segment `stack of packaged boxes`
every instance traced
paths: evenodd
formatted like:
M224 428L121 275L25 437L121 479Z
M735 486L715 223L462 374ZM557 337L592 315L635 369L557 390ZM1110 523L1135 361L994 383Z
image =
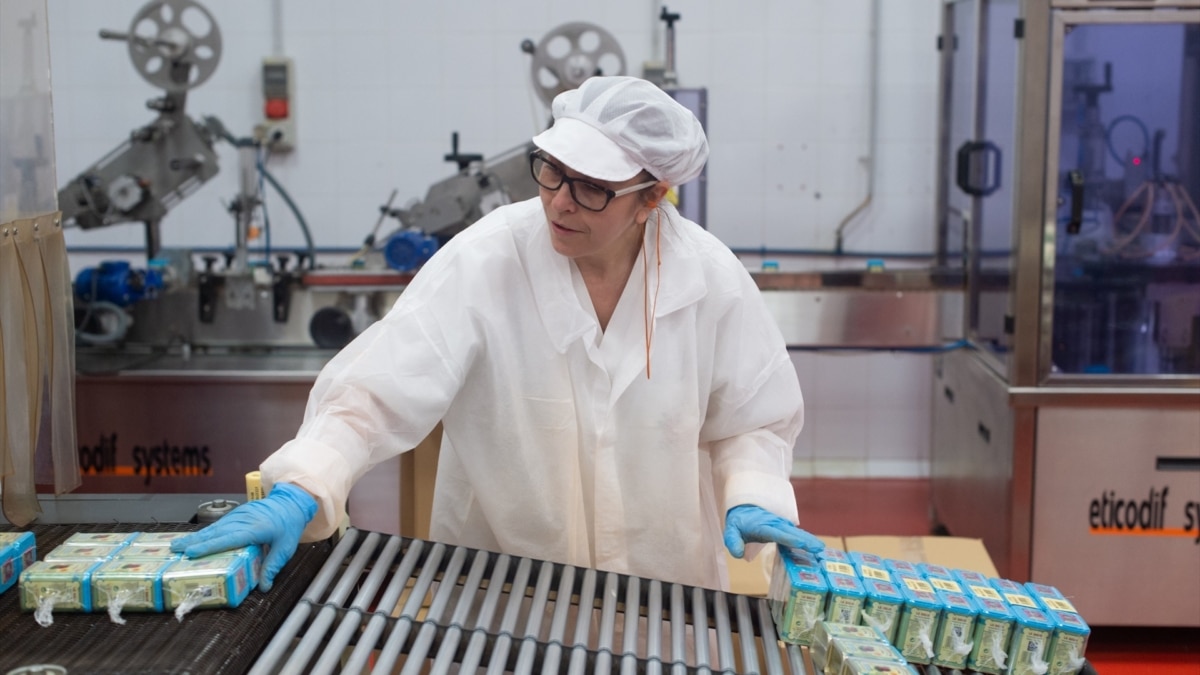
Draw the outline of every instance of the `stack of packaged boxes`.
M190 559L170 551L171 541L188 533L183 532L77 533L36 561L32 555L19 573L20 603L23 610L33 612L38 624L51 625L54 611L88 612L107 611L114 622L123 623L121 611L156 612L174 611L178 619L194 608L238 607L258 581L262 562L262 550L253 545L197 559Z
M784 641L807 646L825 675L857 673L844 665L848 660L831 654L866 656L835 645L867 636L892 648L888 654L907 668L928 665L992 675L1074 675L1082 670L1090 628L1067 599L1054 587L1034 583L1022 584L965 570L885 558L866 553L827 549L816 557L804 551L787 551L778 556L769 590L769 600L780 637ZM894 672L886 669L861 672Z

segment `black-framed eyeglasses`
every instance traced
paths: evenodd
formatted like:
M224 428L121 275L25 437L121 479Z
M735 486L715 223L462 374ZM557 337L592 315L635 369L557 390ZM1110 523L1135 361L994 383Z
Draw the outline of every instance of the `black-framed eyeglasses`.
M566 182L573 200L582 208L596 212L603 211L609 204L615 198L651 187L659 182L654 180L641 183L615 191L588 181L566 176L562 168L549 160L538 151L533 151L530 155L530 166L533 179L543 188L553 191L557 190Z

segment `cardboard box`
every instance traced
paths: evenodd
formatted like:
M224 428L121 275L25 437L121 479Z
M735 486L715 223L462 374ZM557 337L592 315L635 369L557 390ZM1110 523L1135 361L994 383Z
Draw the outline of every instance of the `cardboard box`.
M919 563L927 563L977 572L992 577L1000 576L981 540L955 537L939 537L853 536L844 538L846 550L872 553L883 557Z

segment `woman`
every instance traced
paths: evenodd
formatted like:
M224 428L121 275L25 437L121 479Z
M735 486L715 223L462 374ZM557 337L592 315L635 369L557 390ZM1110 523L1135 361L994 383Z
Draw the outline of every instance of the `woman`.
M252 542L271 545L261 586L266 591L300 539L315 540L332 534L353 483L372 466L418 444L440 420L444 427L429 536L442 542L706 587L728 588L720 532L732 554L741 558L747 541L821 550L820 541L795 527L796 507L789 476L792 448L802 423L802 396L786 348L751 278L726 247L663 200L670 187L698 177L708 156L704 131L690 112L648 81L626 77L597 77L555 98L553 127L535 137L530 169L540 186L540 198L495 210L450 241L417 275L390 312L332 359L315 383L299 433L261 465L264 482L275 487L266 499L247 504L172 548L194 556Z

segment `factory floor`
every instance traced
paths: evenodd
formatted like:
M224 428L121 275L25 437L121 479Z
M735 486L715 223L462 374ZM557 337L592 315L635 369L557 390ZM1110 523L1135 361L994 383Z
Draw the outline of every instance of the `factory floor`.
M929 534L932 526L929 515L930 487L927 479L793 479L802 527L816 535L871 535L918 536ZM1087 656L1099 675L1200 675L1200 629L1177 629L1155 630L1115 627L1094 627L1087 649Z

